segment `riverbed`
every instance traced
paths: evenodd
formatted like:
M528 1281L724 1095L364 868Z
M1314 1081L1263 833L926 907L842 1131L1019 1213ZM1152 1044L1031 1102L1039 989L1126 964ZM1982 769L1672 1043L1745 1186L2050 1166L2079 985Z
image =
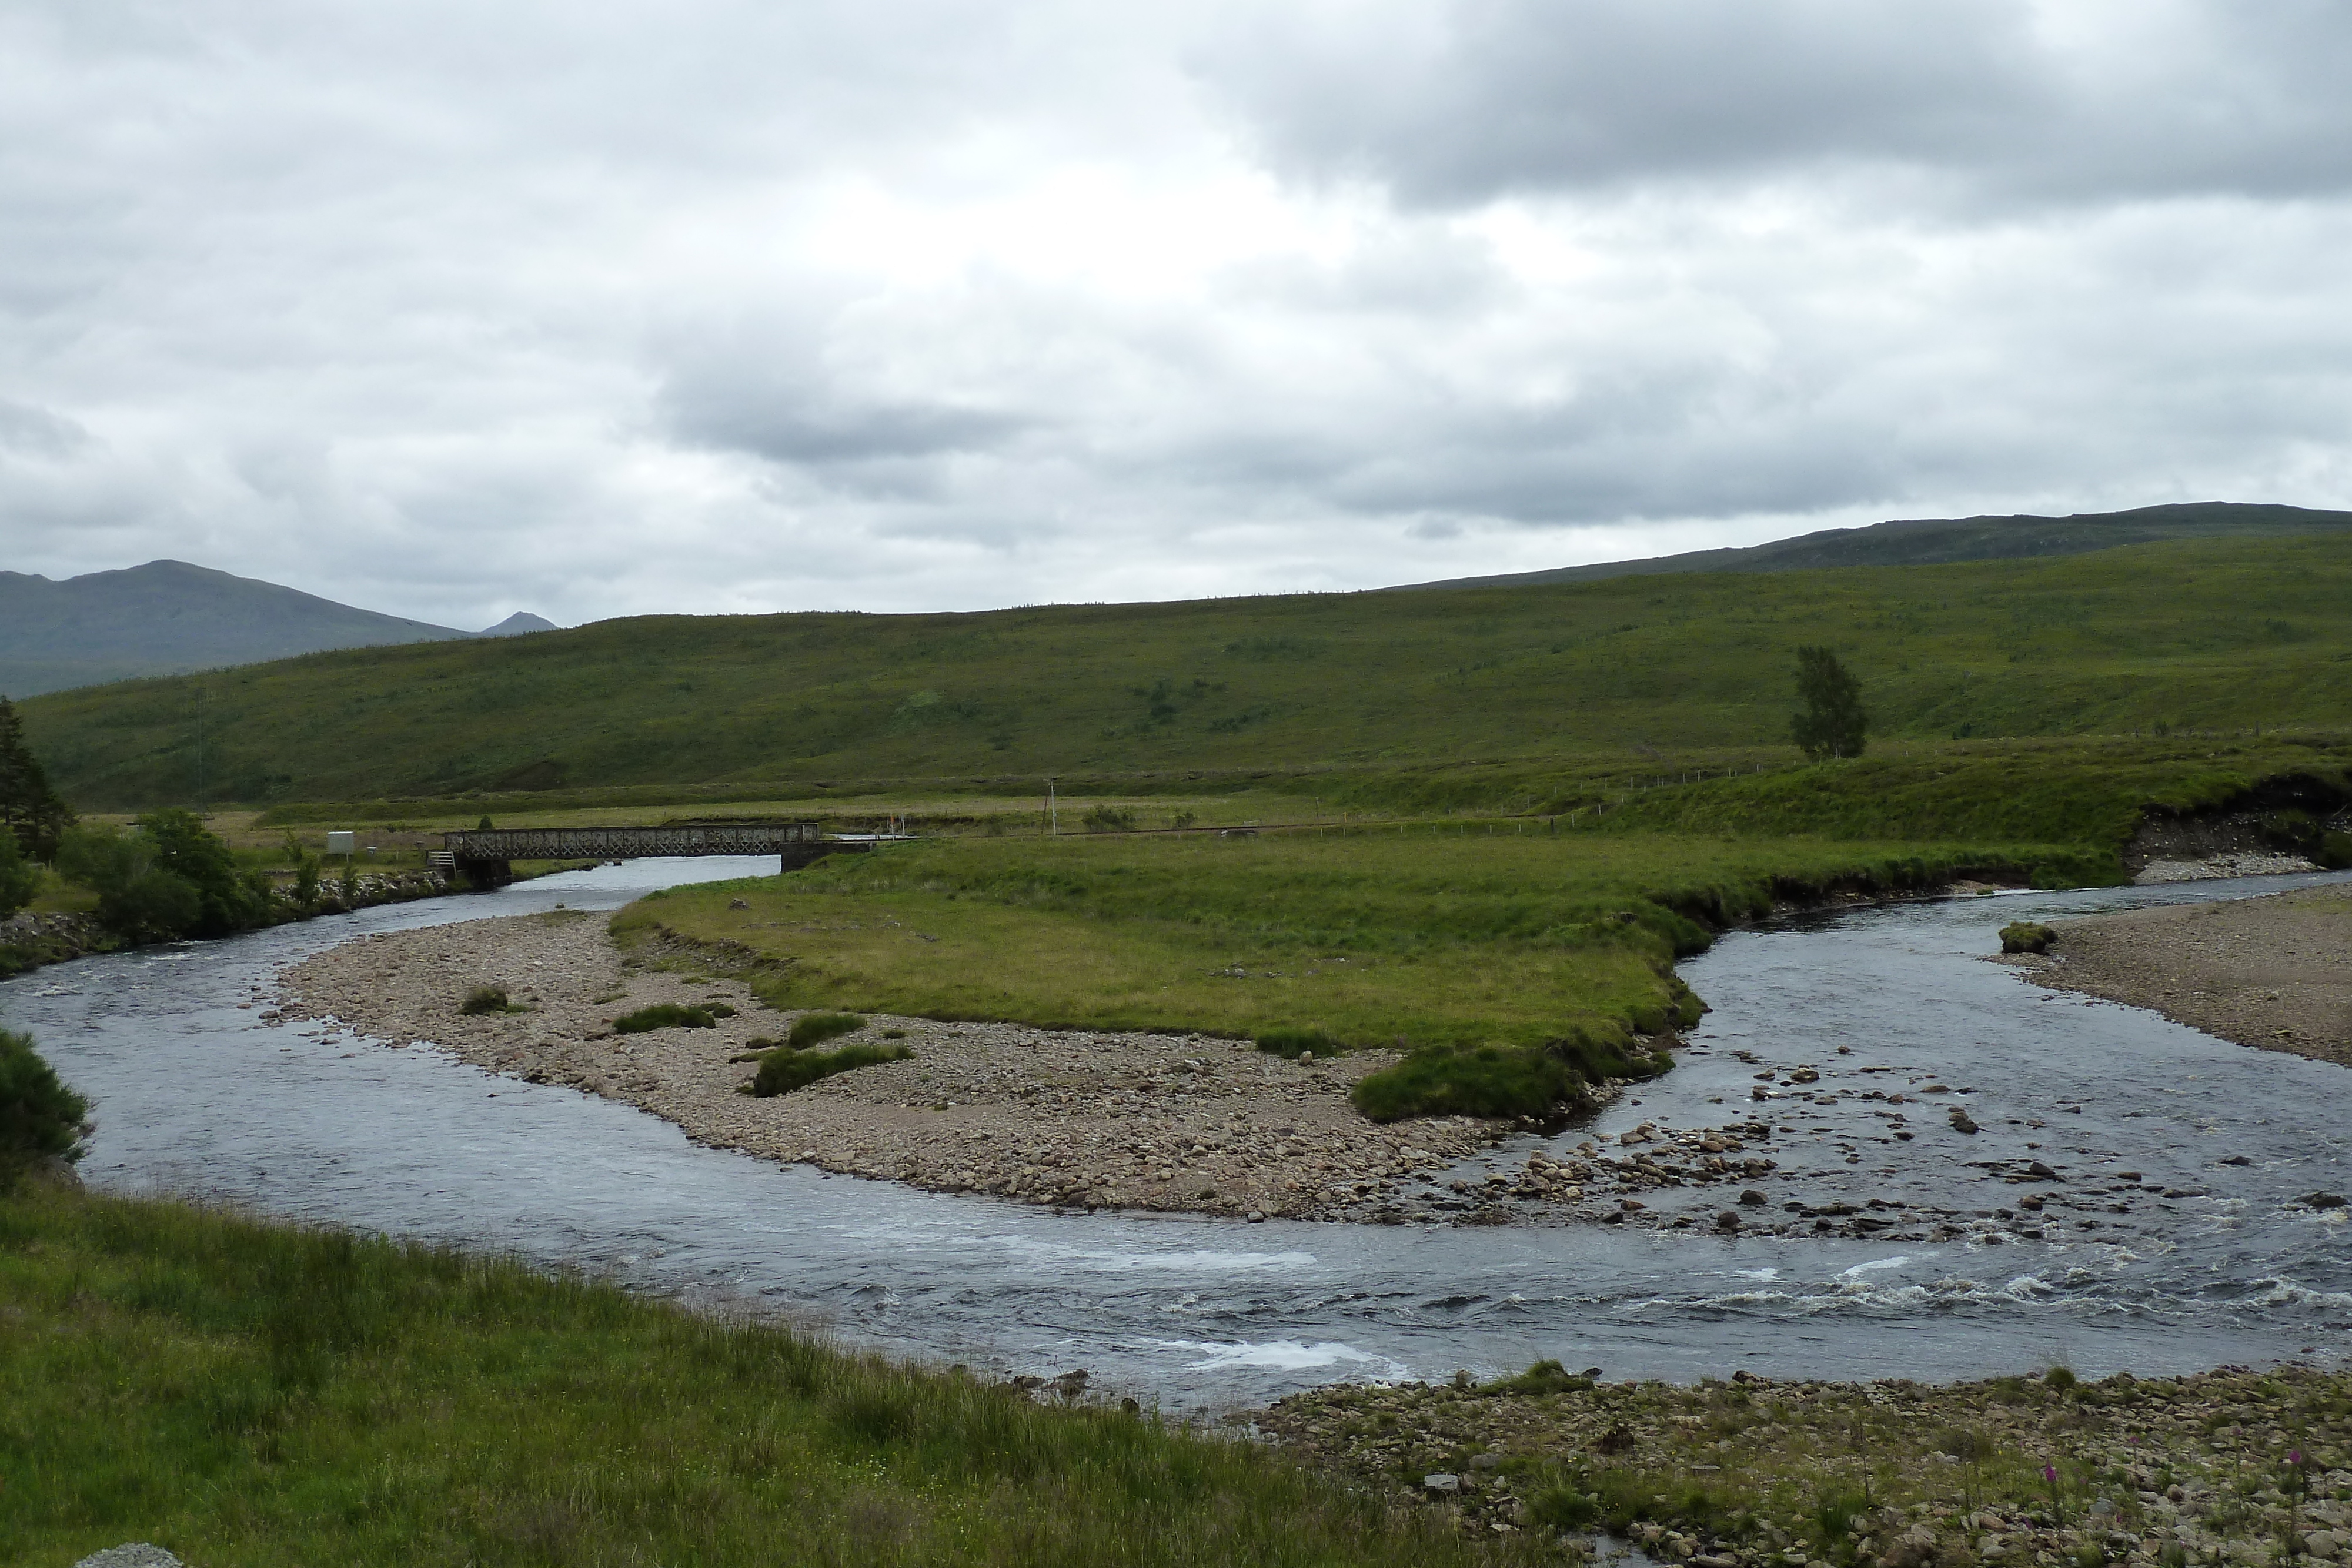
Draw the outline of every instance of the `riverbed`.
M631 862L471 895L367 911L231 939L85 959L0 984L0 1023L31 1030L61 1073L94 1100L100 1124L83 1175L100 1189L190 1193L287 1217L448 1240L608 1274L636 1289L821 1325L848 1342L1011 1374L1089 1369L1096 1385L1181 1409L1242 1407L1334 1378L1423 1378L1516 1370L1542 1356L1618 1377L1725 1375L1959 1378L2062 1362L2085 1375L2340 1356L2352 1319L2345 1211L2295 1201L2352 1185L2342 1067L2236 1047L2134 1009L2052 991L1988 962L2002 923L2279 891L2342 874L1905 903L1803 915L1727 935L1683 973L1712 1007L1677 1069L1580 1127L1496 1150L1498 1170L1639 1128L1768 1117L1792 1199L1767 1190L1783 1234L1720 1234L1702 1221L1723 1195L1694 1191L1691 1228L1365 1225L1055 1212L979 1195L929 1194L695 1145L675 1126L617 1103L492 1075L435 1051L389 1049L316 1024L265 1024L245 1004L285 966L359 934L555 907L612 909L657 886L764 873L771 861ZM1785 1203L1888 1216L1885 1235L1810 1234ZM1944 1104L1961 1103L1978 1133L1948 1123ZM2056 1178L2013 1180L2040 1160Z

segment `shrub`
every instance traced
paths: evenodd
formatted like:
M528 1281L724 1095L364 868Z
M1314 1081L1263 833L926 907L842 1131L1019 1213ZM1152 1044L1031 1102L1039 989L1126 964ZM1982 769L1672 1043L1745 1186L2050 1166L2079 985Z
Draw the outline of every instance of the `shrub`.
M1254 1042L1257 1051L1294 1060L1307 1051L1320 1055L1333 1055L1343 1048L1330 1037L1318 1030L1277 1027L1263 1030L1255 1035Z
M2030 953L2036 954L2045 953L2059 935L2051 925L2032 922L2016 922L2004 926L2000 933L2003 953L2008 954Z
M40 868L23 854L14 833L0 828L0 918L5 918L31 902L40 883Z
M477 1016L493 1013L503 1013L510 1010L509 996L504 988L493 986L478 986L468 991L461 1002L459 1010L463 1015Z
M1081 821L1088 831L1131 831L1137 824L1137 814L1131 810L1103 805L1091 808L1082 815Z
M706 1029L715 1027L719 1015L712 1007L662 1003L648 1006L615 1019L613 1026L615 1032L625 1034L644 1033L665 1028Z
M1536 1361L1523 1374L1488 1385L1490 1390L1497 1393L1538 1395L1590 1391L1595 1386L1593 1378L1568 1373L1561 1363L1552 1358Z
M859 1015L837 1012L813 1012L802 1016L791 1027L785 1043L787 1048L793 1051L804 1050L864 1027L866 1019Z
M5 1189L36 1162L56 1158L79 1159L88 1103L59 1080L26 1035L0 1030L0 1189Z
M1415 1051L1400 1062L1360 1080L1349 1096L1358 1109L1372 1120L1385 1123L1410 1117L1458 1114L1489 1118L1545 1115L1580 1096L1586 1081L1553 1051L1488 1044L1467 1048L1431 1047Z
M755 1096L767 1097L786 1093L834 1074L883 1062L910 1059L913 1053L901 1044L855 1044L831 1051L797 1051L787 1047L764 1054L751 1091Z
M2352 869L2352 832L2331 831L2322 834L2316 853L2312 857L2324 868L2333 870Z

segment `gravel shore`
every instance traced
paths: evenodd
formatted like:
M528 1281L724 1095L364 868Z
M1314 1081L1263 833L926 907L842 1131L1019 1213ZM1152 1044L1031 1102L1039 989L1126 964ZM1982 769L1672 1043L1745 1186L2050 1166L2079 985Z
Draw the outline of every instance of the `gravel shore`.
M2004 959L2040 983L2156 1010L2181 1023L2242 1044L2352 1065L2352 886L2325 886L2237 901L2121 912L2057 924L2058 937L2049 954Z
M740 983L634 964L610 944L603 917L563 911L365 936L298 964L280 976L279 1016L327 1022L395 1046L433 1043L490 1071L624 1100L679 1124L698 1142L940 1191L979 1190L1046 1205L1294 1217L1363 1216L1398 1194L1400 1183L1450 1166L1516 1131L1512 1124L1454 1117L1376 1125L1356 1113L1346 1096L1354 1081L1394 1060L1383 1051L1295 1063L1234 1041L1193 1036L1104 1034L873 1015L856 1041L899 1031L913 1058L840 1074L785 1095L760 1100L740 1092L755 1068L735 1061L756 1039L782 1037L795 1015L767 1010ZM614 1035L618 1016L660 1002L730 1005L740 1011L716 1027ZM457 1009L467 990L481 985L503 986L524 1012L466 1017Z
M2026 1568L2339 1562L2352 1555L2352 1376L2299 1367L2079 1384L2064 1372L1951 1385L1775 1382L1738 1375L1693 1386L1593 1383L1553 1369L1485 1386L1332 1387L1289 1397L1256 1417L1261 1431L1306 1458L1386 1490L1406 1506L1442 1510L1472 1535L1527 1533L1581 1554L1596 1529L1616 1526L1653 1559L1713 1568L1956 1568L1982 1563Z

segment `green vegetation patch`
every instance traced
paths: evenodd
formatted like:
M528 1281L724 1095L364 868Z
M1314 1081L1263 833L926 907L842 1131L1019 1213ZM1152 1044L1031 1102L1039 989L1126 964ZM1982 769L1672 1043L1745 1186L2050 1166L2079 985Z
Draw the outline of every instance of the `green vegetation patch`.
M770 1097L789 1092L826 1077L868 1066L911 1058L913 1053L903 1045L858 1043L829 1051L782 1049L764 1053L750 1091L757 1097Z
M859 1015L842 1012L811 1012L794 1021L788 1032L785 1043L792 1051L803 1050L864 1028L866 1019Z
M0 1562L61 1564L128 1540L154 1542L191 1563L289 1568L315 1563L754 1563L994 1564L1449 1568L1499 1559L1433 1521L1402 1518L1379 1493L1307 1472L1264 1446L1221 1440L1118 1407L1039 1405L1003 1385L845 1353L776 1327L705 1318L596 1282L544 1277L513 1262L392 1240L274 1226L184 1205L26 1189L0 1207Z
M701 1029L714 1028L720 1019L735 1016L736 1009L725 1003L713 1002L703 1004L658 1003L640 1009L614 1020L614 1032L625 1034L645 1033L666 1028Z
M2006 954L2039 954L2046 952L2058 936L2057 931L2048 925L2035 922L2016 922L2004 925L2000 931L2002 951Z

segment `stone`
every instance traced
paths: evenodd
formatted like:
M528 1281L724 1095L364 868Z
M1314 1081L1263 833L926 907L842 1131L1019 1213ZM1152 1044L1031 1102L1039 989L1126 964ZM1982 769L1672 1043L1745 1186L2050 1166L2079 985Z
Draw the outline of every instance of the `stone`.
M1954 1131L1966 1134L1975 1134L1979 1130L1979 1125L1962 1110L1956 1107L1951 1113L1950 1125Z
M2347 1207L2347 1200L2343 1196L2323 1191L2308 1194L2297 1200L2304 1206L2315 1209L2335 1209Z
M1458 1494L1462 1489L1460 1476L1448 1472L1436 1472L1424 1475L1423 1485L1427 1491L1443 1495Z
M1758 1207L1765 1205L1768 1201L1766 1195L1758 1189L1748 1188L1743 1190L1738 1201L1744 1206Z
M169 1552L147 1542L121 1544L87 1556L74 1564L74 1568L184 1568L182 1561Z
M2034 1160L2029 1164L2028 1169L2030 1174L2037 1178L2047 1179L2056 1179L2057 1174L2054 1169L2041 1160Z
M1493 1471L1498 1469L1503 1462L1501 1455L1489 1452L1474 1455L1469 1462L1469 1469L1480 1471Z
M1714 1223L1718 1229L1731 1230L1739 1228L1743 1223L1741 1218L1736 1211L1730 1210L1720 1211L1716 1217Z

